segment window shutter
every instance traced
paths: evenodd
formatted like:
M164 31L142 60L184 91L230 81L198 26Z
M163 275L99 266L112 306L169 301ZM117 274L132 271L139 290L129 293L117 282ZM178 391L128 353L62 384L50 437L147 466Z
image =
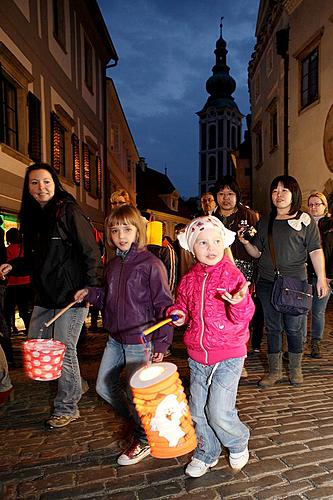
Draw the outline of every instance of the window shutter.
M80 185L80 179L81 175L80 170L81 165L80 164L79 143L79 140L77 136L73 132L72 137L72 151L73 173L73 180L76 185Z
M84 186L85 190L89 192L91 188L90 170L90 166L89 149L87 144L83 142L82 147L83 145L83 168L84 182Z

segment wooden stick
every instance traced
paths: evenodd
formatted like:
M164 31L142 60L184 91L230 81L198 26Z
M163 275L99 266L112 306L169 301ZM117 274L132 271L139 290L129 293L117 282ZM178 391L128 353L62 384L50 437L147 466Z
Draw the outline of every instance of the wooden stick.
M171 322L176 321L177 321L178 317L179 316L173 315L170 317L165 319L143 331L143 335L147 335L151 333L157 329Z
M54 322L68 310L75 304L77 303L77 301L73 301L64 308L59 311L53 318L44 324L46 328L47 327L48 327Z

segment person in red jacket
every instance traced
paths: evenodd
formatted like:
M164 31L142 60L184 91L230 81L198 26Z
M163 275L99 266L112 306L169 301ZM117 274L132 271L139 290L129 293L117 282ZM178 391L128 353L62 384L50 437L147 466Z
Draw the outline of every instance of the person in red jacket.
M237 389L247 351L247 343L249 336L249 323L254 313L254 305L248 290L249 283L241 272L224 253L224 249L232 244L236 234L228 229L215 216L205 216L193 220L178 237L181 245L195 255L197 262L181 280L177 292L175 304L167 310L167 315L176 314L179 318L174 324L178 326L188 323L184 338L184 342L188 350L190 373L190 411L195 425L198 444L191 461L184 472L191 477L199 477L206 473L208 469L216 465L221 452L222 445L230 450L229 461L233 470L240 470L247 462L249 458L248 446L249 430L239 419L236 408Z

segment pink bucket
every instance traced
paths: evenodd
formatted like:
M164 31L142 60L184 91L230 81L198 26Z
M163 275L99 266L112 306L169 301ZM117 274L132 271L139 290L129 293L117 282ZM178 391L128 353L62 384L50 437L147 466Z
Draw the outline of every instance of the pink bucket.
M23 342L23 364L24 370L27 376L35 380L44 381L54 380L60 377L66 348L66 345L59 341L51 339L31 339Z

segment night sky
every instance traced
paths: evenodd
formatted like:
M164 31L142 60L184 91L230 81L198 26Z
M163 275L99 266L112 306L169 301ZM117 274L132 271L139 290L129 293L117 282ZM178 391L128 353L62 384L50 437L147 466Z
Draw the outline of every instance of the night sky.
M195 113L203 108L208 96L205 87L215 61L214 49L219 33L220 17L224 15L223 26L223 37L226 41L228 50L227 61L231 76L236 80L237 86L234 97L241 112L245 115L249 112L249 100L247 84L247 68L255 42L254 36L259 0L97 0L119 57L118 65L107 72L114 82L140 156L145 157L149 167L163 172L166 166L168 175L178 192L185 198L198 195L198 118Z

